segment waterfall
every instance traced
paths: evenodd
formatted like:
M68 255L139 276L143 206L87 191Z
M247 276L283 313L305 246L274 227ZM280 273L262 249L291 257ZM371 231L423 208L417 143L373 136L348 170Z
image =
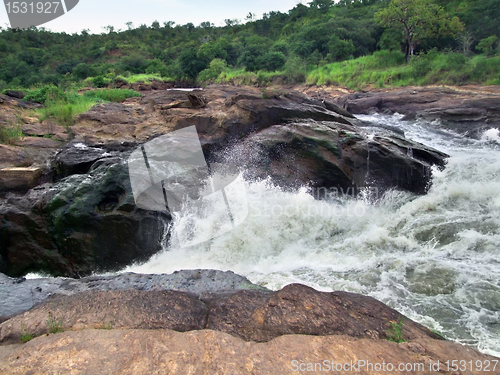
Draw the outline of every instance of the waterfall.
M455 134L435 131L433 125L421 121L404 123L399 115L362 116L364 120L386 124L404 130L407 137L445 152L451 156L444 171L433 170L433 184L427 195L419 196L396 190L389 191L377 200L355 198L317 200L304 188L294 192L284 191L267 181L245 181L249 212L245 222L233 230L209 242L182 249L174 243L165 243L165 250L145 264L128 267L126 271L145 273L171 272L182 269L207 268L230 270L248 277L251 281L273 289L278 289L290 283L299 282L323 291L344 290L369 295L380 300L413 319L455 341L471 345L488 354L500 356L500 215L500 144L493 131L478 141ZM367 182L370 176L369 165L370 152L368 139Z

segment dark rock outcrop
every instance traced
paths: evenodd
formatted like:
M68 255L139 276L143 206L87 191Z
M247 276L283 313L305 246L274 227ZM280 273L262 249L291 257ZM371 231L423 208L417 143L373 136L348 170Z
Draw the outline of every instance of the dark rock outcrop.
M136 207L132 193L126 163L118 158L110 158L106 160L98 160L88 173L72 175L56 183L38 186L23 196L11 194L1 201L0 210L0 271L12 276L20 276L30 272L46 272L56 276L68 276L79 277L87 275L98 270L117 270L139 259L144 260L161 249L161 242L165 229L159 213L141 210Z
M387 113L397 113L404 114L406 120L423 119L430 122L439 120L433 124L437 127L450 130L463 135L479 139L485 130L500 127L500 95L493 93L480 93L472 96L457 90L441 88L412 88L410 89L401 89L385 92L354 93L337 98L336 102L350 113L357 114L369 114L374 112Z
M231 154L231 160L245 166L245 170L250 178L265 178L270 175L274 182L284 186L301 186L308 185L312 187L335 191L358 190L365 187L375 187L381 191L390 188L398 188L421 194L426 192L431 182L431 167L435 165L443 167L447 155L418 143L410 141L396 134L387 133L376 136L368 134L357 127L351 125L329 122L315 122L309 121L305 123L294 123L273 126L248 136Z
M85 276L97 271L116 270L138 260L143 260L161 249L160 240L165 233L164 225L170 218L155 212L149 212L136 208L132 194L126 161L132 150L155 137L195 124L208 163L224 162L243 169L247 177L253 179L269 178L275 183L288 188L303 186L318 189L351 191L354 196L364 187L381 189L399 188L421 194L426 192L431 180L430 170L433 165L444 166L446 154L405 139L403 135L384 129L368 133L361 122L331 101L314 99L298 92L286 91L269 94L253 88L240 88L216 85L203 90L188 92L177 90L151 91L120 104L115 103L99 104L77 118L77 123L68 130L76 137L70 143L60 147L56 155L44 164L40 185L27 192L19 190L8 193L0 202L0 271L13 276L19 276L31 271L43 271L54 275ZM38 150L58 145L59 141L38 136L43 127L31 123L24 128L35 136L26 138L22 142L36 142Z

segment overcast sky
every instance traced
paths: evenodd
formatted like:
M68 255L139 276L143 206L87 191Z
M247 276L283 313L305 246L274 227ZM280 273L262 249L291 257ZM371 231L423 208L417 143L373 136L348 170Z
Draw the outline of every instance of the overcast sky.
M93 33L104 33L103 26L111 25L118 29L127 29L125 23L131 21L137 27L142 24L150 26L153 21L158 20L161 24L165 21L173 21L181 25L191 22L197 26L202 22L209 21L217 26L224 26L224 19L239 19L243 22L246 15L251 12L261 18L263 13L271 11L287 12L300 2L307 4L308 0L214 0L208 1L200 0L80 0L77 6L66 14L41 26L53 31L71 33L80 32L84 29L89 29ZM5 7L0 8L0 27L10 27Z

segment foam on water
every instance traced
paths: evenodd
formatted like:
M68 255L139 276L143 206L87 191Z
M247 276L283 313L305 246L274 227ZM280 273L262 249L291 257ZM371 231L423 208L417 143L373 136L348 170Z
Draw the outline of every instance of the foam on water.
M175 245L175 222L171 243L165 243L165 250L144 264L128 267L126 271L145 273L169 273L179 269L210 268L233 271L246 276L252 281L276 290L289 283L300 282L324 291L345 290L373 296L427 326L440 332L450 339L475 346L486 353L500 357L500 147L491 137L478 140L468 139L422 122L403 122L400 115L377 116L362 118L403 129L407 137L434 147L451 155L445 170L433 172L433 184L428 194L423 197L392 190L376 200L338 196L328 200L315 200L304 188L291 194L273 186L267 181L246 183L249 213L245 222L232 231L203 244L183 249Z

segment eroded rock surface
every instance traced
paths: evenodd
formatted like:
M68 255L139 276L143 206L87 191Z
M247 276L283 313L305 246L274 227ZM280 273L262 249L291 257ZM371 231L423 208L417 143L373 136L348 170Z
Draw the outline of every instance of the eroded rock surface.
M387 113L391 114L396 112L405 115L404 119L411 120L420 118L430 122L437 120L434 126L450 130L463 135L479 139L486 129L500 128L500 94L492 92L473 93L439 87L435 88L409 88L394 90L387 92L377 92L357 93L341 96L336 99L336 103L353 114L369 114L374 112Z
M317 374L344 373L343 369L336 371L336 364L345 365L349 372L363 375L380 374L418 374L433 375L437 373L450 375L459 373L446 366L446 362L455 359L484 366L461 374L487 375L500 374L499 368L493 369L495 358L458 344L427 338L422 338L399 344L383 340L362 339L345 336L316 336L294 335L282 336L265 343L246 342L222 332L206 330L181 333L169 330L101 330L70 331L36 338L27 343L0 347L0 371L5 374L45 374L49 373L94 374L193 374L198 375L253 374L258 375L297 374L299 369ZM378 364L380 371L373 370ZM484 369L489 362L489 371ZM385 362L385 371L381 368Z
M265 290L239 290L219 291L198 296L184 292L167 290L139 291L135 290L89 291L66 296L60 295L50 298L23 314L14 317L0 324L0 342L11 342L20 340L23 330L38 336L51 331L53 325L57 323L59 330L94 328L103 326L127 329L145 328L149 329L166 328L180 331L211 329L228 333L247 341L266 342L285 334L324 335L343 335L376 339L391 339L391 322L402 322L401 339L408 340L425 337L437 339L441 337L373 298L346 292L320 292L300 284L291 284L276 292Z
M146 259L161 249L170 216L138 209L135 205L128 174L127 161L129 154L142 144L156 137L187 126L195 125L208 163L222 162L236 166L250 179L269 179L286 188L307 187L358 191L368 186L380 189L398 188L421 194L427 192L431 179L431 166L444 166L446 155L438 151L405 139L403 135L384 128L370 135L359 120L329 100L311 98L304 94L288 90L271 93L257 89L215 85L203 90L186 91L174 90L147 91L140 97L131 98L122 103L104 103L79 116L68 130L75 138L63 146L64 130L52 124L38 124L27 118L23 130L32 135L19 140L38 150L38 157L56 152L53 157L45 157L43 164L33 164L43 170L37 186L28 191L15 188L0 196L0 271L12 276L41 271L57 276L83 277L92 273L117 270L134 261ZM6 150L6 161L26 162L20 147L2 145ZM4 107L13 113L19 110L22 100L9 98ZM0 181L0 189L9 185Z

